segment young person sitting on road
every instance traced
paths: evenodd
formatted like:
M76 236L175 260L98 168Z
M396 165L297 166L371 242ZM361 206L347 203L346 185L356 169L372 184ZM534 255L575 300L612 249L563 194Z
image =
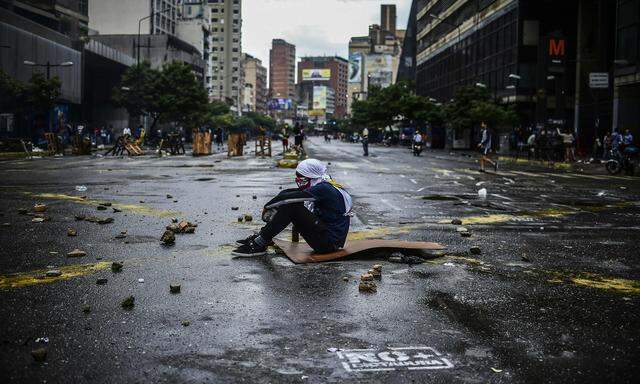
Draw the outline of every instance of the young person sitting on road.
M259 233L237 242L242 245L231 253L236 256L259 256L265 254L268 246L274 237L284 230L289 224L293 224L311 248L317 253L329 253L344 247L350 224L350 213L352 206L352 200L350 196L341 185L332 180L326 172L326 166L317 159L308 159L301 162L296 169L296 182L298 188L283 190L264 206L262 218L267 224L261 229Z

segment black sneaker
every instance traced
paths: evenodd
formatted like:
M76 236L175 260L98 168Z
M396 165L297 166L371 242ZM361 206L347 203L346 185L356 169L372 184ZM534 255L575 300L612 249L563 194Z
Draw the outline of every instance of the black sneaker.
M231 252L232 255L242 257L248 257L261 256L267 254L267 247L262 245L262 247L258 245L252 240L250 243L242 245Z
M258 235L259 234L253 234L248 237L244 239L238 240L235 242L241 245L246 245L252 242Z

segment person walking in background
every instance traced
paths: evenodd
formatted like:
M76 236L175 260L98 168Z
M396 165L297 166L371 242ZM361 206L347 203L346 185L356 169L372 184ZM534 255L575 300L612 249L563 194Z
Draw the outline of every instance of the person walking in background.
M369 130L365 127L362 132L361 139L363 148L364 156L369 156L368 149Z
M488 163L493 165L495 173L496 171L497 173L498 165L497 161L493 161L490 157L490 153L492 148L492 138L487 126L485 122L481 122L482 135L481 140L477 147L481 150L480 165L480 171L485 173L485 164Z
M289 135L286 124L285 126L283 126L281 134L282 138L283 152L284 152L288 151L289 147Z
M609 153L612 147L612 138L611 133L607 131L604 136L602 144L603 144L602 158L606 160L607 159L609 158Z
M122 135L126 137L130 137L131 135L131 129L128 127L127 127L123 128L123 130Z

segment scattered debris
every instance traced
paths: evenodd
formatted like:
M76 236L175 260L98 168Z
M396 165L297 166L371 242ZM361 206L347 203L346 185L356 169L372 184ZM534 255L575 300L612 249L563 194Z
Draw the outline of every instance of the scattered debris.
M46 219L43 217L36 217L31 220L31 221L36 223L40 223L45 221ZM5 223L8 224L10 223Z
M173 196L169 194L167 194L166 197L168 199L173 199Z
M43 362L46 360L47 354L47 350L44 348L39 348L32 350L31 353L32 356L36 362Z
M232 210L235 211L239 210L239 207L231 207Z
M112 209L113 213L117 213L122 212L122 210L114 207Z
M487 195L487 191L486 188L481 188L483 189L478 190L478 197L482 199L486 199Z
M468 232L468 229L465 227L458 227L457 226L456 231L460 233Z
M75 186L75 190L79 192L83 192L87 191L87 187L83 185L78 185L80 186Z
M135 298L132 296L130 296L126 298L121 302L121 307L128 310L133 308L135 304Z
M190 325L190 321L186 320L184 320L181 322L182 326L186 327Z
M112 272L117 273L122 271L123 265L121 262L112 262L111 268Z
M107 210L107 207L102 205L98 205L97 208L97 210L102 211Z
M138 283L144 283L144 279L143 278L139 278L138 281Z
M170 284L170 293L175 294L177 294L181 292L181 285L177 284Z
M181 220L178 224L173 223L171 224L166 227L167 231L171 231L175 234L184 233L195 233L195 229L197 226L197 224L192 223L185 220Z
M62 272L59 270L50 270L45 273L46 278L47 277L58 277L62 275Z
M252 215L246 214L244 216L244 221L247 222L251 222L253 219Z
M531 262L531 260L528 256L524 255L521 255L521 260L525 262Z
M470 248L471 255L472 254L477 255L481 253L481 251L480 247L476 246L474 246Z
M451 219L451 224L456 225L462 225L462 220L458 219L453 219L452 221Z
M175 242L175 233L171 230L166 230L161 237L161 242L165 245L173 245Z
M252 197L253 200L256 200L257 198L256 194L255 196L254 194Z
M112 203L110 202L103 202L99 204L99 206L110 207L112 206Z
M91 307L88 305L83 305L82 309L83 313L87 314L91 312Z
M115 239L123 239L127 237L126 233L121 233L117 235L116 234Z
M172 218L171 221L173 223L178 223L178 218Z
M493 367L490 368L493 372L498 373L499 373L503 371L502 369L498 369Z
M348 282L349 281L349 277L347 276L343 276L343 281Z
M377 292L377 285L372 281L361 281L358 287L360 292L374 293Z
M403 263L411 265L414 264L419 264L424 263L425 260L417 256L410 255L408 256L405 255L400 252L395 252L390 255L390 256L388 260L389 262L398 263Z
M107 284L108 281L107 278L99 278L98 280L97 278L96 284L98 285L102 285Z
M75 249L68 253L67 252L67 257L83 257L87 255L87 253L86 252L79 249Z
M34 207L34 211L37 212L41 213L46 211L48 207L44 204L35 204Z
M77 230L73 228L68 228L67 233L68 236L72 237L77 236Z
M471 232L467 232L469 231L465 232L461 232L460 235L463 237L470 237L472 236Z
M144 200L140 200L139 203L143 204L146 202Z
M49 342L49 338L47 337L38 337L40 338L36 338L35 341L37 343L45 343L45 344Z
M382 270L382 265L378 264L374 264L371 270L372 272L373 270L372 276L373 274L374 278L380 279L381 278Z
M369 273L364 273L366 274L361 275L360 280L363 281L372 281L374 277L373 276L373 275Z
M238 222L242 223L244 219L244 216L240 216L237 218Z

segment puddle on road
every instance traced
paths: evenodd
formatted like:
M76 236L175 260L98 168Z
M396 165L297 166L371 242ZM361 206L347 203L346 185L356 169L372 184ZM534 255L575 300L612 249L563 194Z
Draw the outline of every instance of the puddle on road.
M111 207L141 215L164 218L182 216L181 212L175 211L163 210L143 205L117 203L113 202ZM98 200L92 199L83 199L80 197L71 195L55 193L38 193L24 192L24 194L37 198L62 200L69 201L85 205L97 206L106 201L105 199Z
M61 276L51 277L44 277L48 269L37 270L9 275L0 275L0 289L7 290L7 289L20 288L37 284L51 283L56 281L65 280L76 277L88 275L110 267L111 262L98 262L100 263L71 265L57 268L54 269L61 271Z

